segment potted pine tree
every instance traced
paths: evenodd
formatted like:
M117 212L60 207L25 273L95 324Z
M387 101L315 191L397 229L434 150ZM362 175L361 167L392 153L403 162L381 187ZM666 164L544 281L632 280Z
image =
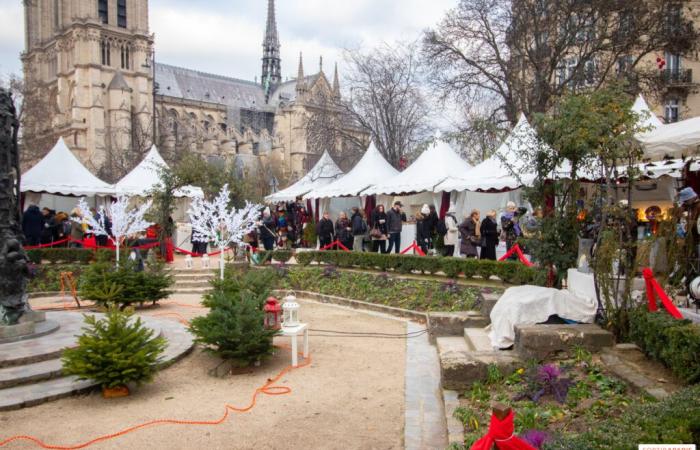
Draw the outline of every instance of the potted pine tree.
M99 319L93 315L85 315L85 326L82 334L78 339L77 347L64 350L62 355L63 371L65 375L74 375L83 380L93 380L100 384L104 398L124 397L129 395L128 383L141 384L152 380L158 367L159 358L168 343L163 337L155 336L155 331L144 326L140 318L134 318L131 310L120 311L117 307L111 307L103 318Z

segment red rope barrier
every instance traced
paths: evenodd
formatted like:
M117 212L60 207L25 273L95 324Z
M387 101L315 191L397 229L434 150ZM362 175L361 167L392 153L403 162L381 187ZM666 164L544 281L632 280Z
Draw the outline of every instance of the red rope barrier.
M339 247L343 250L347 252L351 251L338 240L335 241L319 249L320 251L327 250L334 247Z
M656 295L660 298L665 309L675 318L681 320L684 318L678 309L673 303L653 275L653 271L649 268L645 268L643 271L643 275L646 285L646 293L648 301L648 308L650 312L656 312L658 308L656 301Z
M426 256L426 255L416 241L413 241L413 242L410 246L403 250L400 254L403 255L407 253L412 250L415 250L418 255L422 256Z
M506 260L515 253L517 254L520 261L522 263L528 267L532 267L534 264L526 258L521 249L519 244L515 243L508 252L499 259L499 262L502 262Z
M28 246L24 247L24 250L32 250L52 247L64 244L70 242L71 238L67 238L62 240L53 242L51 243L32 246Z

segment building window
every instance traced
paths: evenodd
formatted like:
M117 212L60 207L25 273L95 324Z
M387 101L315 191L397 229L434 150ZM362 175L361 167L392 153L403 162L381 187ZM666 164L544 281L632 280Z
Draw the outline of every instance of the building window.
M671 99L666 102L665 108L665 119L667 123L671 123L678 122L679 118L679 101L676 99Z
M126 0L117 0L117 23L119 27L123 28L127 28L127 11Z
M54 18L54 28L57 32L60 29L61 25L60 14L61 16L60 4L60 0L54 0L53 8Z
M121 68L124 69L129 70L131 66L130 63L130 49L128 45L125 44L121 46Z
M102 65L108 66L112 65L111 64L110 45L108 41L104 39L101 43L101 59Z
M103 24L107 24L109 23L108 0L98 0L98 15L100 20Z

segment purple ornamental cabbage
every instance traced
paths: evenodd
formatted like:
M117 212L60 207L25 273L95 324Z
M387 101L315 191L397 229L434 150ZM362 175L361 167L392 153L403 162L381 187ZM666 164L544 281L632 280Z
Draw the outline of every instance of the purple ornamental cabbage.
M521 438L537 449L541 449L545 443L551 440L550 436L547 432L533 429L529 430L522 435Z

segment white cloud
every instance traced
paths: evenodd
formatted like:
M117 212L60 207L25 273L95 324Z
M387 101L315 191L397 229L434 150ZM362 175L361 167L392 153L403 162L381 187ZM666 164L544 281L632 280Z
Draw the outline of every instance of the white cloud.
M299 51L303 52L307 74L318 70L318 57L323 55L325 72L330 73L335 62L342 66L342 48L368 46L396 40L417 40L422 30L435 24L449 7L456 5L455 0L277 0L277 22L282 46L283 76L296 77ZM150 0L150 30L156 34L157 61L247 79L260 75L262 47L267 3L263 0L209 0L205 2L178 0ZM3 1L0 7L0 72L20 72L21 66L18 55L23 49L23 11L20 1Z

